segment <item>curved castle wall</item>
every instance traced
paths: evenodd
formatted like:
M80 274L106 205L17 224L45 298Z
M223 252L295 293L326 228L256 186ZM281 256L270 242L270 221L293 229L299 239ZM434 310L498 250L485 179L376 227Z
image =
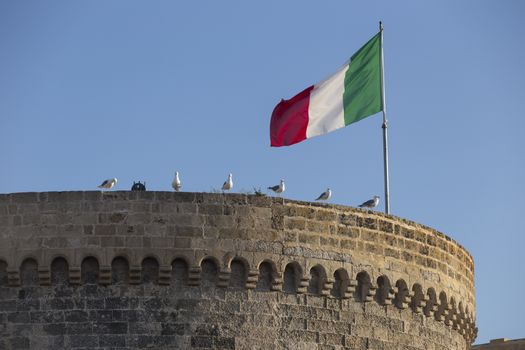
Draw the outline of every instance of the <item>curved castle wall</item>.
M385 214L345 207L239 194L175 193L167 192L47 192L0 195L0 349L114 348L139 349L145 348L304 349L468 349L476 335L473 259L465 249L445 235L422 225Z

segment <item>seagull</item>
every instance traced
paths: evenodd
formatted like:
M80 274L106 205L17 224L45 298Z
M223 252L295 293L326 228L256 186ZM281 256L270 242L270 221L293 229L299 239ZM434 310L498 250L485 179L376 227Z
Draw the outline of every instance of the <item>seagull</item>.
M232 174L230 173L228 177L228 180L223 184L222 188L223 192L225 190L231 190L233 187Z
M283 179L281 179L279 185L275 185L267 188L271 190L274 192L279 194L285 191L285 184Z
M374 196L373 199L366 201L360 205L359 204L359 208L372 208L376 207L379 203L379 196Z
M326 200L330 199L331 197L332 192L331 192L330 188L326 188L328 189L320 195L319 196L316 200L316 201L321 200L325 201Z
M101 185L98 186L98 188L110 189L117 183L117 179L115 178L111 179L108 179L103 181Z
M175 177L172 183L172 185L173 189L177 192L179 192L181 187L181 182L179 178L179 171L175 172Z

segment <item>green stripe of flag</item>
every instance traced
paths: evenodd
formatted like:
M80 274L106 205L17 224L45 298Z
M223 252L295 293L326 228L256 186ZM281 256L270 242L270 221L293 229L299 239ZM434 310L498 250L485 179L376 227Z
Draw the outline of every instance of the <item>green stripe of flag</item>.
M381 94L381 33L378 33L351 57L348 70L345 75L343 100L344 110L344 121L346 125L356 122L380 111L383 109Z

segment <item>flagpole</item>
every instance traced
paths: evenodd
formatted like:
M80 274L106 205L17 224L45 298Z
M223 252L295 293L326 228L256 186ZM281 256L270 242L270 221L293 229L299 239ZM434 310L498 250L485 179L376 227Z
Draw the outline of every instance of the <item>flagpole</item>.
M385 201L385 213L388 214L390 213L390 206L389 183L388 156L388 140L387 129L388 127L386 111L385 91L384 76L384 66L383 43L383 26L381 20L379 23L381 38L380 42L381 46L381 94L383 118L382 128L383 130L383 144L384 166L384 179Z

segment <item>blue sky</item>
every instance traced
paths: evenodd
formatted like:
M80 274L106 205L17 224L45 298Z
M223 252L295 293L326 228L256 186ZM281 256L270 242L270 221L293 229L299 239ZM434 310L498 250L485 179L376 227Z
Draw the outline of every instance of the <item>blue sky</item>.
M378 30L378 20L384 21L386 95L389 119L391 190L391 213L437 228L467 247L476 261L478 343L501 337L524 338L523 314L525 223L521 218L525 210L525 140L525 84L525 30L520 17L525 13L525 1L269 1L259 2L237 1L123 1L4 1L0 2L0 158L0 193L28 191L93 190L105 178L118 177L117 189L129 189L134 180L145 180L149 190L169 190L174 171L179 170L185 191L208 191L219 188L229 172L234 172L235 191L248 191L286 180L288 199L312 200L329 185L333 191L333 203L355 206L375 194L383 197L381 115L376 115L338 131L286 148L269 148L269 119L275 103L330 75Z

